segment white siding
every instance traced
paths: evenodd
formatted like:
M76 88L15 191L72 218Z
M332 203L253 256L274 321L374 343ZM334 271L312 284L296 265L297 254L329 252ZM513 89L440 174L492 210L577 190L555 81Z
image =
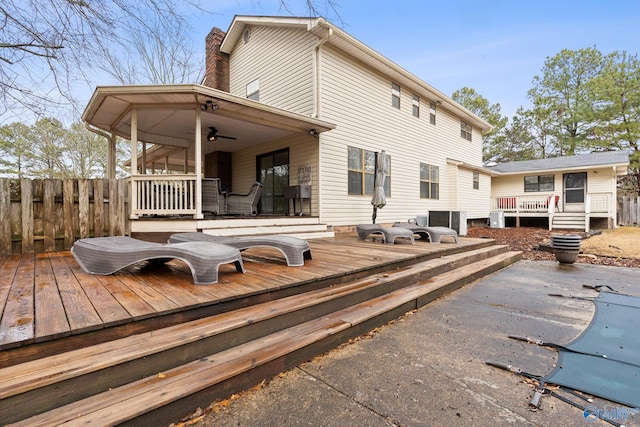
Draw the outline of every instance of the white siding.
M550 175L550 173L539 173L535 172L518 175L511 175L495 177L492 178L491 189L491 193L492 197L535 195L561 195L563 191L563 173L554 173L554 191L532 192L524 192L524 176L546 175Z
M329 47L322 47L321 118L338 124L337 128L321 135L321 157L322 221L336 225L346 225L370 221L372 210L369 196L348 196L347 147L352 146L372 151L385 150L391 157L391 195L387 200L387 206L378 211L378 222L383 223L404 220L430 210L453 210L449 198L450 186L446 158L452 158L480 167L481 161L481 137L479 131L474 131L474 141L470 142L460 137L460 119L439 108L437 112L437 122L435 126L430 124L428 110L429 100L421 97L421 118L412 116L412 92L401 87L401 108L397 109L391 106L391 79L376 73ZM420 199L420 162L438 166L440 171L440 200ZM484 203L477 199L472 205Z
M313 48L318 39L306 31L277 27L267 27L255 26L250 28L251 34L249 42L245 44L241 38L230 56L230 92L235 95L245 97L247 84L259 78L260 88L260 102L309 116L313 109Z
M524 188L524 176L547 175L551 173L539 172L531 172L522 174L493 177L491 186L492 186L491 197L524 195L527 194L543 194L547 195L554 194L561 195L563 192L563 172L554 173L554 191L535 193L525 193ZM570 173L587 172L587 189L589 193L614 192L616 181L616 176L612 168L601 168L590 170L577 170L567 171Z
M446 170L448 183L447 193L444 195L448 201L448 205L451 210L459 210L458 199L458 191L459 185L458 181L459 177L459 169L457 165L451 164L447 164Z
M491 181L488 175L481 173L479 175L479 189L473 189L473 171L462 168L458 168L458 196L454 210L467 211L467 219L488 218L491 205L490 196L491 198Z
M296 135L235 152L232 157L233 166L232 179L234 192L246 193L256 179L256 156L288 148L290 165L290 185L296 185L298 166L311 166L312 170L312 214L317 216L319 199L318 186L318 138L302 135ZM304 205L305 213L308 208L306 200Z
M337 124L337 128L323 134L317 139L301 135L238 151L233 154L233 191L246 191L255 178L255 155L290 147L292 185L298 166L311 164L313 168L313 213L319 215L321 221L334 225L349 225L371 221L372 208L369 195L348 196L348 145L375 152L384 150L391 158L391 193L384 208L378 211L378 223L387 223L405 220L430 210L467 210L469 217L488 215L489 195L488 177L481 177L481 191L459 191L460 186L471 185L471 171L450 174L447 158L480 167L482 159L482 143L480 130L474 128L471 142L460 136L460 118L438 106L435 126L429 122L429 103L437 100L420 97L421 113L419 119L412 115L412 92L401 86L401 109L391 106L391 79L373 70L328 44L319 49L319 64L315 62L317 38L306 31L280 27L253 26L249 43L239 40L230 57L231 93L244 97L246 85L256 79L260 79L260 102L306 115L314 114L314 67L319 71L320 104L317 113L320 119ZM439 167L439 200L420 199L420 162Z
M589 170L587 178L587 184L588 192L593 193L598 193L613 192L615 195L617 178L613 168L601 168L603 169Z

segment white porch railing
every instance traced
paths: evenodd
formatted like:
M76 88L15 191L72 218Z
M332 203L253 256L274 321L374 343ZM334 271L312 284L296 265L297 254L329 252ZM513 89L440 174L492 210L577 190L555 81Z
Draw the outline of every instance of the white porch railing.
M541 213L547 212L549 205L549 201L554 197L547 195L520 195L518 196L501 196L492 198L492 210L502 210L506 212L527 213L532 213L536 212Z
M550 203L555 196L559 199L560 196L542 195L517 195L515 196L500 196L492 198L491 207L492 210L502 210L506 212L525 213L544 213L561 207L559 200L555 203ZM607 213L614 215L615 201L613 193L602 192L604 193L588 193L586 202L589 206L588 213Z
M590 213L609 213L613 214L613 209L615 206L615 201L613 193L589 193L590 203Z
M131 214L136 216L141 215L196 215L197 211L196 206L196 176L189 174L177 174L175 175L135 175L131 177L132 191L131 210Z

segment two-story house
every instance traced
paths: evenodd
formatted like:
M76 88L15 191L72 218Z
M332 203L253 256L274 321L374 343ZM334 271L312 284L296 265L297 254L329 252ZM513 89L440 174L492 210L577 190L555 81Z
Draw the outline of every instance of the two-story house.
M224 191L245 192L257 180L263 184L257 219L295 221L291 214L302 212L307 220L335 227L371 222L375 154L384 152L389 166L385 182L387 205L377 213L377 223L400 221L433 211L463 211L468 219L488 217L491 206L491 173L482 167L482 132L491 126L430 85L334 25L321 18L236 16L225 33L215 27L206 39L206 75L201 85L98 87L83 116L85 122L110 134L130 139L132 148L132 219L159 213L192 215L193 225L181 224L181 229L204 229L221 226L220 216L211 220L202 209L203 178L218 178ZM148 202L158 183L183 179L160 199ZM307 191L296 209L287 193L300 184ZM146 220L145 227L132 221L132 230L165 227ZM144 142L142 152L138 152L138 142ZM169 201L176 197L183 202Z

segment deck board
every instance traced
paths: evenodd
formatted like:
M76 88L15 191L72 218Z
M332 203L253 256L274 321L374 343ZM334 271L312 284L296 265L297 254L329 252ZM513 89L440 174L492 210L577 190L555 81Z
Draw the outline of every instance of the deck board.
M23 254L20 257L11 285L3 312L2 320L0 322L0 342L10 344L21 342L29 342L33 341L35 336L34 293L34 258L33 254Z
M6 302L10 291L12 282L19 263L20 255L13 255L0 260L0 307L5 307Z
M76 278L66 261L64 254L58 252L49 254L49 260L52 266L58 289L61 295L61 299L68 314L67 319L71 330L77 333L97 329L102 327L102 320L96 311L91 300L80 283ZM40 335L42 338L46 335Z
M62 298L63 292L59 291L55 278L52 266L46 254L37 254L35 261L35 289L34 293L35 301L35 313L39 314L35 327L35 333L36 339L40 336L55 338L70 334L71 329L68 323Z
M337 279L355 272L365 276L368 270L389 264L431 256L439 256L441 252L461 246L485 244L486 239L461 239L461 244L433 244L417 241L415 245L404 243L385 245L381 241L359 240L353 235L340 235L334 238L309 240L313 258L305 261L304 267L288 267L281 253L271 248L253 248L243 252L246 273L237 272L233 264L220 265L218 283L211 285L194 285L191 272L186 264L176 259L166 264L138 263L109 276L98 276L85 273L68 251L34 255L17 255L0 259L0 305L2 312L0 323L0 350L92 331L162 318L170 314L182 316L189 310L208 309L212 306L230 303L238 305L242 301L252 299L258 301L270 299L270 292L281 291L288 292L298 286Z
M169 313L177 311L181 309L180 305L165 296L157 287L151 286L139 286L139 280L136 276L124 274L120 276L120 281L124 284L141 299L145 301L153 310L156 313Z

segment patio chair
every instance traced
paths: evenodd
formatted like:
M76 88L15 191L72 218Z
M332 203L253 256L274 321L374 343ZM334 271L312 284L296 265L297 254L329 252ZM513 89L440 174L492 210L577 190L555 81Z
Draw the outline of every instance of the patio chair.
M222 215L226 213L226 205L225 201L226 193L221 190L221 182L219 178L206 178L202 180L202 212L210 212L216 215Z
M226 206L227 214L253 216L257 215L257 206L262 192L263 186L260 182L255 182L250 190L248 194L232 193L228 193L226 197Z
M422 226L414 223L406 222L408 223L394 223L392 227L410 230L412 233L420 235L421 238L426 238L433 243L441 243L441 239L444 237L451 237L457 243L459 243L458 239L458 235L456 231L450 228L437 226L435 227Z
M244 268L239 250L230 246L201 242L190 242L171 244L163 244L144 241L124 236L113 236L109 237L87 238L76 241L71 249L72 254L82 269L89 274L102 275L108 275L135 263L146 260L161 260L180 259L188 265L192 273L195 284L212 284L218 282L218 269L221 264L234 262L237 272L244 272Z
M384 227L378 224L358 224L356 229L359 239L364 240L368 238L372 234L381 235L385 244L394 244L396 238L402 238L409 239L413 245L415 242L413 234L410 230L399 228L393 228Z
M253 236L234 237L226 236L216 236L198 232L189 232L187 233L179 233L171 235L169 239L170 243L197 241L209 242L231 246L236 248L241 251L255 247L269 247L274 248L282 252L285 257L288 266L304 266L304 261L308 259L312 259L310 248L306 240L290 236L275 235Z

